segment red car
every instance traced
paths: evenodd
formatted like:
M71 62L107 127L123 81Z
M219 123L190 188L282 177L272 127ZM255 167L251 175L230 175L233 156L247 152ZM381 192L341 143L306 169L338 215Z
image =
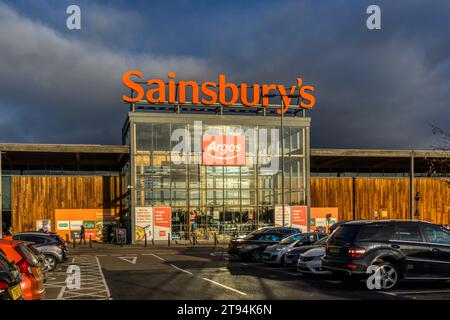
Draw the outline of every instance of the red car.
M8 240L0 240L0 249L11 263L16 264L22 274L22 280L20 284L23 294L23 298L26 300L39 300L44 298L45 296L44 277L39 260L36 256L22 241Z

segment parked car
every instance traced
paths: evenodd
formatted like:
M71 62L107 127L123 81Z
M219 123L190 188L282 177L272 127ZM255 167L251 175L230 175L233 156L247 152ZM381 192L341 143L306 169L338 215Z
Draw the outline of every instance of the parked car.
M330 234L334 232L339 226L349 221L350 220L343 220L339 221L335 223L329 227L329 232Z
M39 300L45 298L44 276L41 270L38 258L27 248L23 242L14 240L0 240L0 249L5 255L9 261L17 265L22 275L21 288L25 300Z
M67 261L67 246L65 241L59 237L56 233L34 232L20 232L22 233L17 233L12 236L12 239L33 242L36 248L40 252L44 254L45 258L45 265L47 271L51 271L55 269L58 263L62 263Z
M328 235L325 233L310 232L312 233L299 234L295 234L288 237L284 239L278 243L273 245L267 246L264 252L262 258L263 262L271 264L284 264L284 258L287 250L294 247L298 247L312 244L316 242L322 238Z
M294 234L298 234L302 231L298 228L285 227L265 226L267 227L262 227L244 236L236 237L239 238L243 238L247 236L256 234L265 233L278 233L283 235L283 237L287 237Z
M302 273L319 274L330 274L331 272L322 268L322 261L325 255L326 251L325 246L319 246L309 250L301 254L298 260L297 265L297 270Z
M232 239L229 244L228 252L232 258L237 258L245 260L250 260L256 262L261 261L263 252L266 247L273 244L277 243L285 237L279 233L269 233L264 232L262 233L256 233L250 234L243 238Z
M23 296L20 284L22 280L20 272L17 267L8 260L4 254L0 252L0 300L14 300L23 299Z
M284 265L290 267L297 267L297 263L299 258L300 258L300 254L304 253L309 250L315 248L322 246L325 246L329 236L326 236L314 243L309 245L305 245L297 244L290 248L286 251L284 261Z
M42 272L44 276L44 283L46 280L47 276L46 271L47 273L47 266L45 260L45 255L38 250L33 242L24 242L24 243L30 251L31 251L35 254L39 261L39 264L41 268Z
M415 280L422 279L445 280L450 279L450 232L441 226L427 222L413 221L385 220L387 221L362 221L348 222L342 225L331 235L326 247L326 255L323 261L323 268L342 275L344 281L354 282L367 277L367 268L372 265L378 266L380 274L380 289L387 290L395 287L400 280Z

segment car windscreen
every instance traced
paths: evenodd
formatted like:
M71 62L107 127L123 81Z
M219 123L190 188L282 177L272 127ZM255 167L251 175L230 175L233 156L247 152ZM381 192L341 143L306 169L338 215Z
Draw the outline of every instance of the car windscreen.
M335 231L332 235L330 239L330 243L341 242L349 243L354 241L361 227L360 225L340 225Z
M39 260L37 256L24 245L20 245L19 247L18 245L18 249L25 258L29 261L30 265L34 267L39 265Z
M297 234L290 236L284 239L279 243L285 245L290 244L298 240L299 240L305 236L300 234Z

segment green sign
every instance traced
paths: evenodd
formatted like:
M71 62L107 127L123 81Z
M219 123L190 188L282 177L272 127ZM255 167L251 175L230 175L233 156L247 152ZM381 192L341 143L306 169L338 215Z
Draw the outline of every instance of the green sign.
M95 221L83 221L83 225L85 229L95 229Z

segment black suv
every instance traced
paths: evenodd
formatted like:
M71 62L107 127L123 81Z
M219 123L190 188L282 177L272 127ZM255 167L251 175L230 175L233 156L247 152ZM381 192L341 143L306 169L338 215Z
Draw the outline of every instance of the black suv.
M450 279L450 231L441 226L421 221L398 221L394 220L388 221L381 220L377 221L358 221L348 222L340 226L329 238L326 248L326 255L323 261L323 267L337 274L344 275L343 280L350 282L358 281L369 276L368 267L374 265L379 267L380 275L380 289L390 289L397 285L400 279L411 280L445 280Z

